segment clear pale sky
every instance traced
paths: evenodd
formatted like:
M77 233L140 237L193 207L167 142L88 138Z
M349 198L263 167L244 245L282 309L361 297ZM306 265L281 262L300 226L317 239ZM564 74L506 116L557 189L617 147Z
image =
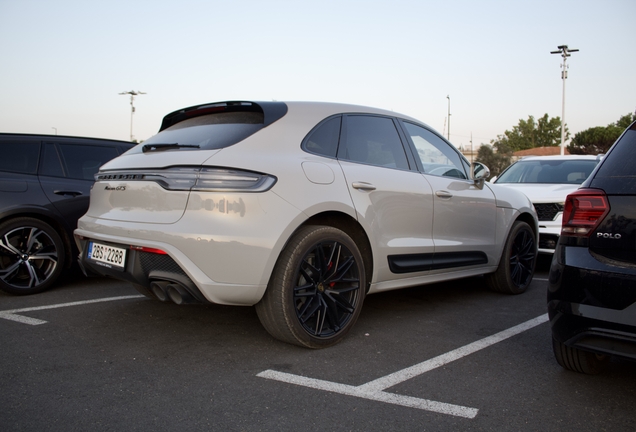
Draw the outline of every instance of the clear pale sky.
M40 133L124 139L130 138L130 98L117 93L133 90L148 93L135 98L134 137L143 141L156 133L165 114L187 106L222 100L311 100L353 103L388 109L416 117L446 135L445 126L450 95L450 139L457 146L470 146L471 133L475 149L530 116L561 116L562 99L561 56L549 54L563 44L581 50L568 58L569 73L566 85L566 122L572 134L590 127L605 126L636 110L636 0L559 1L469 0L424 1L328 0L137 1L133 0L0 0L0 132Z

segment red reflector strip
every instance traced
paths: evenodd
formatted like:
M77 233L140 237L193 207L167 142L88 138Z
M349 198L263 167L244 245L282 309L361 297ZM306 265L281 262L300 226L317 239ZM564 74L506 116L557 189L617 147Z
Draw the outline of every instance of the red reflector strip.
M140 251L145 252L157 254L167 255L167 252L164 251L160 249L138 246L131 245L130 248L131 249Z

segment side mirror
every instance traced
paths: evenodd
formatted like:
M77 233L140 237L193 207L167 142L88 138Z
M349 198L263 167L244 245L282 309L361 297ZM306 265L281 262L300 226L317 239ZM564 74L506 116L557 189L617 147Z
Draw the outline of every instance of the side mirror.
M489 168L485 165L479 162L472 162L470 168L470 172L471 178L474 182L477 187L482 188L486 179L490 176L490 172Z

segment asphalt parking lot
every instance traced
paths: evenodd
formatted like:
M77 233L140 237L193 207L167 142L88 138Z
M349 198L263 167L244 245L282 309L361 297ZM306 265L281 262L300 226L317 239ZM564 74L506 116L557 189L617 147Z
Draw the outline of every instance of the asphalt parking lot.
M271 338L260 324L253 308L214 306L178 306L142 298L130 285L109 279L73 278L50 292L20 298L0 293L0 377L1 391L0 429L4 431L137 430L226 430L230 431L311 430L357 431L516 430L636 431L636 363L614 359L606 372L598 376L584 376L561 369L552 356L545 304L547 262L543 260L528 292L517 297L490 292L480 278L383 293L367 297L360 320L342 344L318 352L285 344Z

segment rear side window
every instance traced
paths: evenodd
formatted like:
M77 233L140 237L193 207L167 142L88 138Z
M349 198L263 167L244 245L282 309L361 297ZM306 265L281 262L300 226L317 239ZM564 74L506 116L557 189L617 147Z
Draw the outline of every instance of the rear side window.
M58 143L57 146L51 143L46 143L42 167L39 174L57 177L64 177L82 180L94 180L94 176L98 171L100 166L119 155L119 150L115 147L92 145L66 144Z
M59 177L65 177L65 175L59 155L55 145L51 143L46 143L43 150L42 157L42 162L40 168L39 174L44 176Z
M255 133L264 127L264 116L262 112L224 112L198 116L193 118L184 120L164 130L147 140L141 145L136 147L131 153L141 153L143 146L150 144L174 144L198 146L197 149L206 150L225 148L237 143Z
M356 115L348 115L346 119L346 139L344 148L340 149L339 154L340 159L372 165L390 168L408 169L409 167L402 142L392 119L383 117Z
M339 116L325 121L313 130L303 142L303 149L309 152L329 157L336 157L340 133L341 117Z
M634 126L632 129L626 132L605 159L595 174L590 186L594 188L600 188L609 194L627 194L632 195L636 194L636 130Z
M0 171L3 171L26 174L35 174L37 171L40 148L40 143L37 141L26 141L20 140L18 141L0 141Z

